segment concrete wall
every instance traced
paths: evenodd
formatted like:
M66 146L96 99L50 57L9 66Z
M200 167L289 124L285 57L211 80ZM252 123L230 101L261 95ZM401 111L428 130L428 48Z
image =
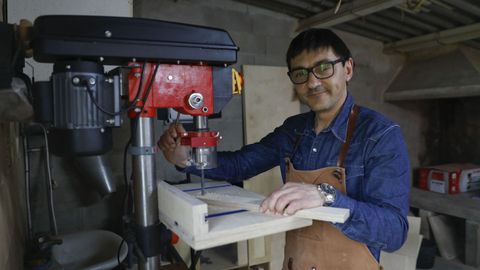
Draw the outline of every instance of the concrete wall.
M478 105L480 102L480 97L470 97L466 98L446 99L425 102L425 106L429 108L427 114L430 120L427 131L426 136L430 140L427 144L427 150L425 155L421 156L421 162L425 165L431 165L447 163L469 163L480 164L480 142L478 139L480 136L480 121L478 116L480 115L480 108Z
M338 32L342 38L350 48L355 62L354 74L349 86L349 90L358 104L365 106L378 111L382 113L399 124L407 144L409 154L412 167L419 167L419 156L424 155L425 151L425 134L428 124L424 103L415 101L391 103L384 101L384 94L388 87L405 63L405 57L401 55L387 55L383 53L383 43L355 35L343 32Z

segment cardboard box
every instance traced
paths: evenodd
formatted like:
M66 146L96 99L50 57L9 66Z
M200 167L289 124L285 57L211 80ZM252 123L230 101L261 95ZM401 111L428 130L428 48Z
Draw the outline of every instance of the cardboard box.
M420 168L418 171L418 180L416 186L421 189L428 190L428 175L431 169L432 168Z
M472 191L480 189L480 165L470 164L471 163L459 164L451 163L453 164L448 164L438 165L419 169L419 179L418 184L419 188L426 189L436 192L448 194L456 194L456 193Z

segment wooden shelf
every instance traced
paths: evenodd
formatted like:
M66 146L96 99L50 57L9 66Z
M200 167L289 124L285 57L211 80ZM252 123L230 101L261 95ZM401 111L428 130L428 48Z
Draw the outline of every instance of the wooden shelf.
M396 101L419 100L433 99L448 98L458 98L465 97L480 96L480 85L469 85L465 86L445 87L438 88L434 88L418 89L398 91L386 92L384 95L384 101Z
M480 222L480 191L475 192L463 193L452 195L444 194L423 190L413 187L412 186L410 193L410 206L413 207L444 214L462 218L478 222Z
M451 195L432 192L412 187L410 194L410 206L438 213L465 219L465 264L469 266L480 268L480 191ZM461 269L459 268L450 268L453 269ZM461 268L465 270L469 268Z

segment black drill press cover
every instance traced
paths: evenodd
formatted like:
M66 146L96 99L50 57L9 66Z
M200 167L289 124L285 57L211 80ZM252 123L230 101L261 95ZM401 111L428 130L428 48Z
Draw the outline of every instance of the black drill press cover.
M77 59L98 61L102 56L104 64L120 65L130 61L134 58L138 61L159 61L165 63L183 63L217 65L232 64L236 62L238 49L227 32L221 29L170 22L149 19L120 17L61 15L39 16L35 21L33 29L33 37L34 59L39 62L54 62L62 60L77 60Z

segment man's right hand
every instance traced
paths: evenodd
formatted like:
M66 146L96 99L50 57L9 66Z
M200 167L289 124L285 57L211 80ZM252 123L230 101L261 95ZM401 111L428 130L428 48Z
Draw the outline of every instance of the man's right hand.
M188 147L180 145L180 138L181 134L187 132L181 124L171 124L168 129L164 132L157 143L158 147L162 150L166 160L175 165L183 168L187 166L188 162Z

